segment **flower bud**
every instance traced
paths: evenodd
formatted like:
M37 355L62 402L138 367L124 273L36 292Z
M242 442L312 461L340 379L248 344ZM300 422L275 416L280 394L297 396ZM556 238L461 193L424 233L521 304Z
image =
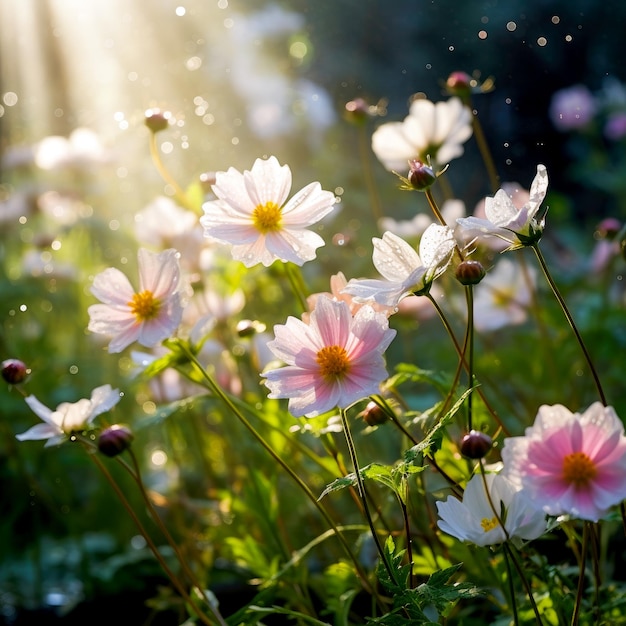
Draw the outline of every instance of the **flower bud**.
M249 320L245 319L238 322L236 328L237 335L241 338L249 337L254 335L265 330L265 325L258 321L254 320Z
M357 98L346 103L345 108L345 116L347 120L358 125L365 123L370 116L371 118L370 105L362 98Z
M163 111L157 108L145 110L145 123L152 133L156 133L166 129L169 125L169 121L171 117L171 112Z
M480 431L472 430L469 433L465 434L461 441L460 450L463 456L470 459L479 459L485 457L492 447L493 443L490 436Z
M385 411L377 403L370 401L359 415L369 426L374 426L379 425L387 421L388 417Z
M422 191L430 187L436 180L436 176L432 168L418 160L409 160L409 166L408 181L414 189Z
M97 444L100 452L109 457L114 457L130 447L134 437L131 431L127 426L117 424L107 428L100 433Z
M467 73L460 71L453 71L446 80L446 90L453 95L466 96L471 93L472 85L472 79Z
M479 261L471 260L465 260L458 265L455 271L455 276L460 283L464 285L474 285L479 283L484 277L486 273L484 267Z
M30 373L31 370L20 360L16 359L7 359L2 362L1 367L2 376L7 383L14 385L22 383Z

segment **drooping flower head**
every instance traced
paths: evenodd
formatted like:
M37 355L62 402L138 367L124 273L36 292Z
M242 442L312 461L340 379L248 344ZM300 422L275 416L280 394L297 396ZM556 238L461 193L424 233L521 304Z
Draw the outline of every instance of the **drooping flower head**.
M95 276L91 289L94 296L102 303L91 305L88 310L90 317L88 329L93 332L113 337L107 349L111 353L119 352L135 341L146 347L152 347L173 334L180 324L183 311L183 287L180 276L178 256L177 250L169 249L157 254L141 248L138 253L139 283L139 290L135 291L128 279L121 271L115 268L109 268Z
M274 156L266 160L257 159L251 170L242 173L231 167L227 172L217 172L213 190L217 199L203 204L204 215L200 219L206 236L214 240L231 245L232 256L248 267L261 263L267 267L277 260L288 261L300 265L315 258L316 249L324 245L324 240L316 233L306 228L322 219L333 210L336 199L333 193L322 190L319 182L310 183L287 201L292 183L291 169L286 165L281 166Z
M522 207L518 209L509 195L504 189L498 190L494 197L485 198L485 209L486 219L471 217L457 219L458 224L465 230L472 231L486 235L499 237L510 244L506 250L510 250L537 243L541 237L545 226L545 216L547 209L539 210L547 192L548 180L547 170L545 166L540 164L537 168L537 173L532 183L528 200Z
M317 301L307 323L290 316L284 325L274 326L275 339L267 344L275 356L285 362L287 366L264 372L265 383L271 391L269 398L289 398L288 408L292 415L312 417L337 408L346 408L357 401L379 392L379 385L387 376L383 354L396 334L395 330L389 328L387 316L383 313L378 313L370 306L361 307L352 317L348 303L321 296Z
M502 455L506 475L522 487L539 507L552 516L567 515L585 520L596 521L603 517L610 508L626 498L626 439L623 425L612 407L605 407L597 401L581 414L572 412L562 405L541 406L533 426L527 429L524 436L505 439Z
M438 526L441 530L463 541L467 541L482 546L498 544L508 540L530 540L538 538L546 531L546 517L544 513L533 506L527 495L501 474L486 474L483 481L482 475L476 474L467 482L462 501L450 495L445 502L436 502L439 516Z
M458 97L453 97L448 100L434 103L426 99L417 99L412 102L408 116L401 122L391 122L383 124L372 135L372 149L385 168L390 171L403 172L407 167L407 163L412 160L418 160L425 163L431 162L434 169L439 169L453 159L462 155L464 150L462 144L472 135L471 112Z
M377 270L387 280L367 279L351 279L343 291L350 294L358 301L366 302L372 300L381 305L392 307L397 306L400 300L409 295L423 293L427 291L434 280L444 273L449 264L456 244L452 231L446 226L431 224L422 235L419 246L419 254L406 241L390 232L384 233L382 239L373 238L373 262Z
M82 399L74 403L61 403L54 412L44 405L34 396L30 395L25 400L28 405L43 422L16 436L19 441L48 439L44 447L47 447L60 444L73 433L88 429L95 418L99 415L110 410L120 399L119 389L112 389L110 385L104 385L93 389L90 399Z

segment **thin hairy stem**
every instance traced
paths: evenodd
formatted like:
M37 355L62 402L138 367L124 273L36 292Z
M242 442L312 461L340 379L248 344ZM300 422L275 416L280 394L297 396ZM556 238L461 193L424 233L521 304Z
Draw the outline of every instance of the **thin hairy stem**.
M515 586L513 582L512 573L511 563L510 562L511 558L509 552L505 546L504 554L507 573L508 583L510 602L514 625L518 626L519 620L517 610L517 605L515 593Z
M349 453L354 470L359 494L363 505L363 510L379 555L390 579L396 584L398 583L392 568L387 559L374 524L368 504L368 500L363 479L361 475L355 446L346 416L345 410L341 409L340 412L344 434Z
M526 576L523 568L517 557L515 552L508 542L504 544L505 551L509 554L521 580L530 603L538 626L543 626L543 621L538 607L534 598L531 585Z
M172 176L164 165L159 153L156 137L156 133L150 133L150 149L151 157L156 168L164 181L173 189L175 198L180 205L191 210L195 211L195 207L190 206L189 202L186 195L175 179Z
M581 554L578 582L574 609L571 620L571 626L577 626L579 623L579 619L585 586L586 561L588 552L590 535L590 523L586 521L583 525L583 532Z
M456 351L464 366L467 370L469 366L465 358L464 349L460 346L452 328L447 319L444 312L430 293L424 294L431 302L435 308L439 318L453 343ZM508 430L502 422L496 411L489 402L485 396L480 386L476 387L476 392L479 396L487 409L498 425L502 432L506 435L510 434Z
M123 492L96 454L92 453L88 453L89 457L93 460L114 490L119 499L142 535L150 549L180 595L192 608L202 622L207 626L214 626L214 622L199 608L192 597L186 590L184 586L176 575L167 564L154 542L139 519ZM223 619L219 618L218 623L222 625L226 624Z
M195 574L188 565L187 560L181 552L177 543L171 535L155 509L150 498L147 493L141 475L139 465L135 456L131 448L128 451L130 455L134 472L131 473L138 487L144 501L152 518L173 550L190 583L202 594L209 608L218 622L222 626L226 626L226 623L214 606L203 590L203 586L198 580Z
M284 270L290 284L291 288L299 303L303 312L308 310L307 299L307 291L299 268L291 263L288 262L283 264Z
M377 191L370 156L371 152L370 147L370 134L367 126L364 124L357 129L358 135L359 156L363 168L363 172L365 183L370 200L374 221L378 222L383 216L381 208L380 201Z
M198 371L206 382L207 386L226 406L261 445L266 451L283 469L295 482L323 517L326 522L333 530L337 538L353 563L365 589L370 593L383 605L376 591L370 584L360 562L345 538L333 520L303 480L274 450L265 440L233 402L202 366L187 345L181 342L180 346L191 363Z
M468 388L471 389L474 385L474 375L473 371L474 365L474 312L473 289L473 285L467 285L465 289L466 293L467 309L467 319L466 346L468 357L468 363L467 367L468 375ZM468 431L471 431L473 427L473 415L472 411L473 403L473 392L468 394L467 403L467 415Z
M533 244L532 248L535 254L546 279L566 318L570 327L573 332L585 358L592 375L598 394L603 405L607 407L607 402L600 380L589 353L570 312L555 282L552 277L538 244Z

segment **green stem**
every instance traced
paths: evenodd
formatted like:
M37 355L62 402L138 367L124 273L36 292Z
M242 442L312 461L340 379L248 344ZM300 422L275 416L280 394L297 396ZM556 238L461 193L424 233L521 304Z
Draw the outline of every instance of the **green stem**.
M468 388L471 389L474 384L474 375L473 371L474 365L474 315L473 286L468 284L466 287L467 313L467 342L468 364L467 368L468 374ZM472 430L473 426L473 419L472 406L473 392L468 395L467 402L467 410L468 432Z
M334 532L337 538L353 563L365 589L370 593L384 606L375 589L371 586L361 565L344 536L330 516L306 484L294 470L281 458L252 425L245 416L237 407L230 398L204 369L187 345L182 342L179 345L189 360L197 369L206 382L208 387L238 419L242 424L262 446L266 451L296 483L319 512L329 526Z
M536 622L539 626L543 626L543 621L537 605L535 601L530 583L526 577L522 565L520 564L514 551L508 542L504 544L505 551L509 554L521 580L535 616Z
M221 626L226 626L226 623L220 614L206 595L201 584L189 566L186 559L181 552L176 541L172 537L167 528L163 523L146 491L141 475L139 465L135 456L131 449L128 450L131 458L134 471L130 472L137 485L150 514L176 555L179 562L190 582L201 593L214 617Z
M577 626L579 622L579 618L585 585L585 580L586 560L588 551L590 530L589 532L589 522L585 522L583 525L583 533L580 564L579 573L575 605L570 624L573 626Z
M565 302L559 291L559 290L550 273L542 253L537 243L531 245L546 279L566 318L570 327L573 332L585 358L592 375L598 394L603 405L607 407L607 402L600 380L589 353Z
M517 610L517 604L515 594L515 588L512 577L512 572L510 560L511 558L509 552L506 548L506 543L504 553L508 581L509 593L514 625L518 626L519 620Z
M413 563L413 556L410 523L406 504L402 497L397 497L401 508L403 519L407 550L407 560L410 567L409 574L409 582L410 588L415 588L415 577Z
M373 217L376 223L383 217L380 202L376 188L372 167L370 155L369 140L370 135L367 127L364 123L358 129L359 154L363 169L364 179L370 200L370 204L372 208Z
M303 311L308 311L307 296L307 291L300 270L296 266L289 262L283 263L285 273L289 281L291 288L299 303Z
M345 437L349 453L354 470L359 494L363 505L363 510L378 552L389 577L396 585L398 584L392 568L387 559L379 538L370 512L366 490L360 471L356 450L344 409L340 409L340 414Z
M472 125L475 139L488 174L492 191L494 194L500 187L499 178L493 159L492 155L487 142L481 125L478 116L474 112L471 101L469 97L467 102L466 102L472 111Z
M371 400L377 404L381 408L403 435L405 435L413 445L418 445L419 442L400 421L394 411L382 396L372 396ZM446 473L439 465L436 461L433 456L426 455L425 458L435 469L451 486L452 492L460 498L462 498L462 489L460 492L458 482Z
M457 340L453 330L444 313L430 293L424 294L434 306L439 318L452 341L456 351L467 371L468 365L464 355L464 349L462 349ZM505 435L509 435L509 432L502 422L496 411L487 400L480 386L477 386L476 392L484 403L485 407L489 412Z
M174 190L174 197L180 205L192 211L196 212L196 208L190 205L185 193L165 167L160 156L155 133L150 133L150 152L154 165L164 181Z
M155 557L181 596L193 609L202 622L207 626L214 626L214 624L203 611L202 612L193 599L187 592L178 578L167 564L157 547L141 522L121 489L113 478L108 470L102 463L96 454L87 452L98 467L114 490L126 510L137 527L140 533L144 538ZM222 619L219 624L226 624Z

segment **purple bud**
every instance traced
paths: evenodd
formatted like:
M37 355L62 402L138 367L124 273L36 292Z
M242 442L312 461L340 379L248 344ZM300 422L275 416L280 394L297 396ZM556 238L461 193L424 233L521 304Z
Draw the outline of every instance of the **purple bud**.
M109 427L102 431L99 436L97 445L100 452L105 455L110 457L114 457L130 447L134 437L131 431L127 426L117 424Z
M460 449L462 455L467 458L472 459L479 459L485 457L492 447L493 443L490 436L480 431L472 430L469 433L465 434L461 442Z
M30 373L31 370L20 360L16 359L8 359L3 361L1 365L2 371L2 376L7 383L14 385L22 383Z
M408 179L412 187L417 190L423 191L430 187L436 180L436 176L432 168L418 160L409 160L409 168Z

